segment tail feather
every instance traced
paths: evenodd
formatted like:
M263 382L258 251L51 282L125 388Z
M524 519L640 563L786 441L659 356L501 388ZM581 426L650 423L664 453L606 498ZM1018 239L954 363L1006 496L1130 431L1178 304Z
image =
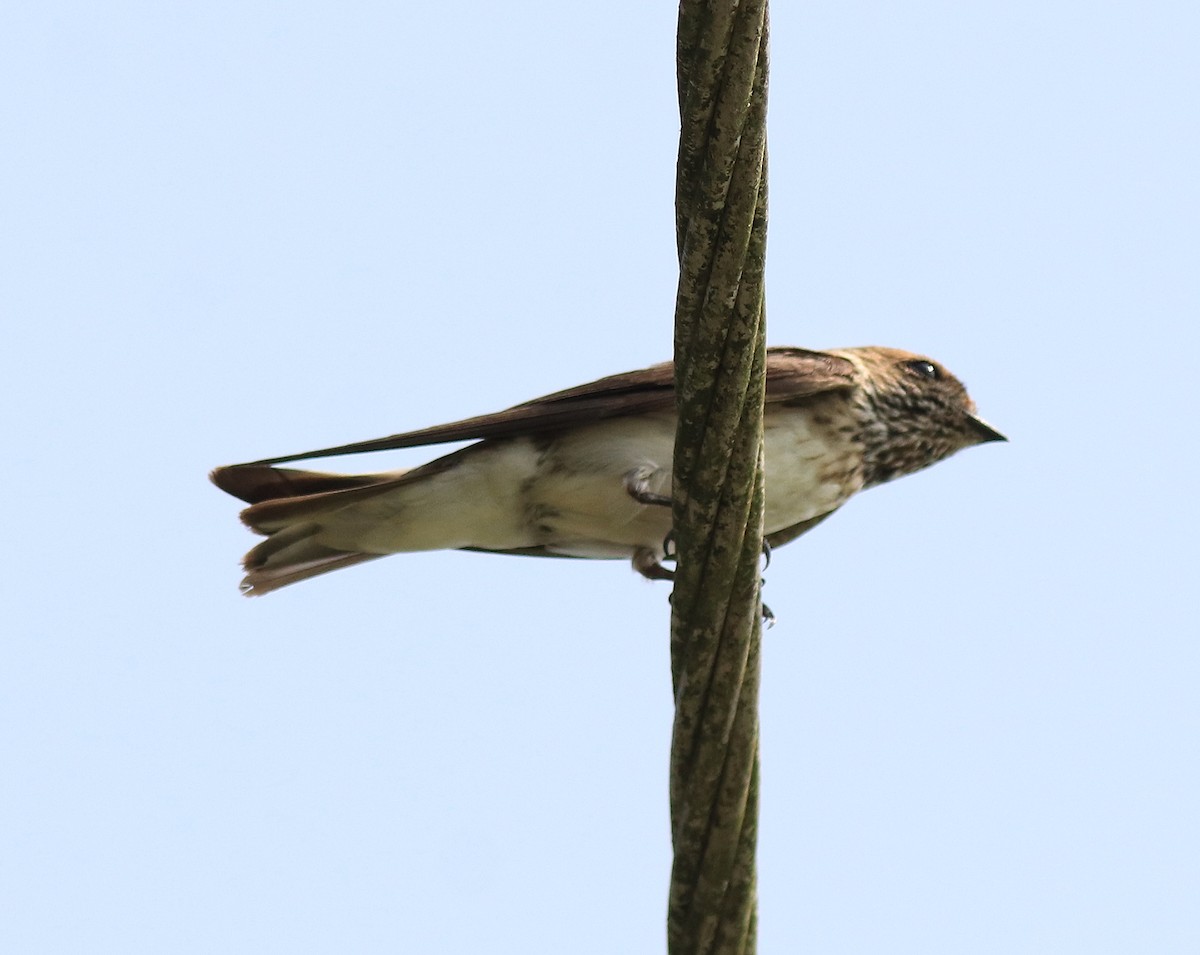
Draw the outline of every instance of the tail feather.
M415 475L416 471L397 471L377 474L345 475L285 469L262 465L241 465L215 469L209 477L218 487L250 504L240 515L242 522L257 533L268 535L299 523L318 519L336 509L358 502L392 488Z
M391 486L378 482L364 486L358 486L337 490L331 490L305 495L264 500L245 508L240 515L242 522L259 534L274 534L286 528L320 519L333 511L373 496Z
M252 505L265 501L298 497L375 485L397 475L346 475L252 465L235 466L217 468L211 472L210 479L218 488Z
M240 585L240 591L247 596L259 596L292 584L339 569L375 559L384 555L335 552L331 556L274 570L266 569L247 573Z
M338 569L374 559L383 555L337 549L319 543L314 539L321 529L320 516L360 498L359 490L370 492L375 487L395 481L397 474L367 475L343 475L259 466L236 466L216 469L210 476L214 485L252 505L243 511L242 520L253 530L267 537L249 551L242 562L247 574L241 583L241 591L248 596L261 595L291 584Z
M242 562L247 574L241 583L241 591L248 596L258 596L291 584L338 569L377 558L382 555L338 550L322 545L313 539L321 528L315 522L290 526L272 534L248 553Z

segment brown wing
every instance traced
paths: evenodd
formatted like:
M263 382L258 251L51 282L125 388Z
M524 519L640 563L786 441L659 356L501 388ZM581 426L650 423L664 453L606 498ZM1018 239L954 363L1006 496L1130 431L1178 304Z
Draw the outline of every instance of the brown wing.
M611 376L533 400L502 411L437 426L356 443L254 461L251 465L270 465L292 461L469 440L504 438L520 434L545 433L613 417L672 409L674 405L673 362L666 362L643 369ZM766 367L766 401L771 402L786 401L852 385L854 370L848 359L826 353L790 347L768 348Z

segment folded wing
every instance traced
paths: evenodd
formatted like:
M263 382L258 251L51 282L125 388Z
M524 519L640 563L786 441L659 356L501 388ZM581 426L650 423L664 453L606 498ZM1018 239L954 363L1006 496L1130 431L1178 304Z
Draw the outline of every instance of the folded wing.
M496 439L521 434L547 433L610 418L674 408L674 369L671 361L636 371L615 375L529 401L505 410L437 426L344 445L264 459L231 468L271 465L299 460L405 448L467 440ZM851 362L840 356L793 347L768 348L766 366L766 402L784 402L854 385L854 370Z

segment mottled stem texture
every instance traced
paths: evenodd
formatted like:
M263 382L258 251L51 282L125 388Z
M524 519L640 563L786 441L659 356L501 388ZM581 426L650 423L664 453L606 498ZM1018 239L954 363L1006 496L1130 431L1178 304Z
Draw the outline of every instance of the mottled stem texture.
M762 422L765 350L763 276L766 230L766 176L767 0L681 0L677 52L681 126L676 203L680 272L675 325L676 382L679 417L674 460L673 517L679 562L672 599L671 656L676 709L670 764L670 801L674 855L668 910L668 947L671 955L754 953L756 945L756 843L758 788L758 705L761 635L760 557L763 523Z

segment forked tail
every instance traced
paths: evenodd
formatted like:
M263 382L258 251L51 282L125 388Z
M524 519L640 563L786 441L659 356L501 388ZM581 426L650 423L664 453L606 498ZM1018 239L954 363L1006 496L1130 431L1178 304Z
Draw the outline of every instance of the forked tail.
M251 505L241 513L242 520L253 531L267 538L249 551L242 561L246 574L241 584L241 591L248 596L257 596L312 577L377 558L380 554L335 549L317 542L321 516L377 492L377 488L395 480L396 475L341 475L255 465L218 468L209 475L215 486Z

